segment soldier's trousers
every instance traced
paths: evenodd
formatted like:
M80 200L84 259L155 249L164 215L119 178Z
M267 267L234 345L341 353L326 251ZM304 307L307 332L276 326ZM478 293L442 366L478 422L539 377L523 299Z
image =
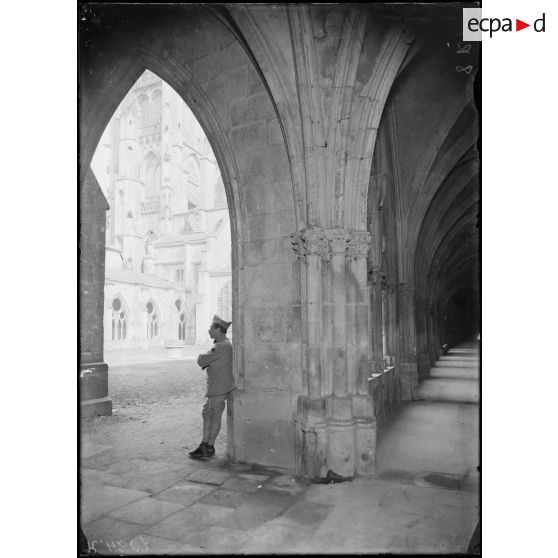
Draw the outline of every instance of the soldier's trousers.
M208 397L202 411L203 423L203 436L202 441L205 442L213 446L221 427L221 420L225 405L229 399L231 392L226 394Z

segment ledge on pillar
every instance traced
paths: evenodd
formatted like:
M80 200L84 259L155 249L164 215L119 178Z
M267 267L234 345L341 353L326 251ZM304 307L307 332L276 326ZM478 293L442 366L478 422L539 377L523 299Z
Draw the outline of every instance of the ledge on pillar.
M112 413L112 400L108 396L108 367L106 363L89 363L80 365L80 377L79 381L80 397L80 410L82 418L86 418L100 415L109 417Z

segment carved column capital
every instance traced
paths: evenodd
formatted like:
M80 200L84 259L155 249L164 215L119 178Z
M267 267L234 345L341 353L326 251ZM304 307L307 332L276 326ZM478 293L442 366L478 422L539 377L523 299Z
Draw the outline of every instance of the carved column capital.
M350 235L348 252L347 257L354 259L364 259L368 258L369 253L371 245L371 234L368 232L355 232Z
M343 229L330 229L324 232L330 245L332 254L341 254L345 256L347 252L349 239L350 239L350 233Z
M383 286L385 279L385 272L382 268L374 266L369 266L368 271L368 278L371 283L378 286Z
M330 253L328 240L321 228L309 228L295 233L291 235L291 243L293 248L299 259L306 262L306 258L311 255L317 255L326 260L330 258Z
M292 248L296 255L298 259L304 260L306 256L305 244L304 240L303 231L298 231L290 235Z
M390 295L394 293L395 293L397 284L390 282L389 282L388 278L385 276L383 277L382 286L382 293L388 294Z

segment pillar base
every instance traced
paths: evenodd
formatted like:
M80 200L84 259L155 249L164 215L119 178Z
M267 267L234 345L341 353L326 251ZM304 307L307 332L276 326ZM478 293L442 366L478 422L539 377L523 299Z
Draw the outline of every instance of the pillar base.
M298 414L296 438L297 452L297 474L304 475L312 478L322 476L329 470L346 477L373 474L375 470L376 444L376 423L372 398L367 395L349 395L312 398L301 396L298 401Z
M110 416L112 413L112 401L108 394L108 367L105 362L81 364L80 369L79 389L80 393L80 410L82 418L86 418L99 415L104 416Z
M80 414L81 418L89 418L95 416L112 416L112 399L108 397L104 397L80 402Z

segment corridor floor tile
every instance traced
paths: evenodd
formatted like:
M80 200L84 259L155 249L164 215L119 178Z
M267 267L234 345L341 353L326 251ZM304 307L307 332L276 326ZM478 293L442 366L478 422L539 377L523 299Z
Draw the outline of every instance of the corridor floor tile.
M296 527L274 523L252 533L248 542L239 549L242 554L271 554L300 553L312 553L312 533L308 530Z
M218 488L214 485L208 485L187 481L182 481L159 493L155 497L156 499L179 504L183 506L188 506L201 499Z
M160 521L171 514L183 509L182 505L162 501L151 498L144 498L112 512L109 515L114 518L133 523L148 525L152 525Z
M131 490L112 486L91 484L89 485L83 485L81 491L81 521L83 525L92 521L100 517L105 514L124 506L132 502L150 496L146 491Z
M113 544L117 541L129 542L133 538L144 530L145 526L115 519L107 517L103 517L84 526L83 530L89 542L96 540L105 544L109 543Z
M277 519L278 524L279 523L296 527L317 527L324 521L332 510L333 506L324 504L306 501L296 503Z
M187 480L202 483L217 485L221 485L231 476L231 472L202 468L200 467L187 477Z
M266 503L251 501L244 501L230 514L217 522L217 526L246 531L253 531L274 518L283 511L284 506L273 502Z
M269 479L269 475L255 474L243 473L238 475L238 478L241 478L246 480L255 481L262 483Z
M262 488L262 481L252 480L239 477L232 477L222 484L223 488L231 490L235 490L245 492L254 492Z
M210 554L229 554L238 552L241 547L249 540L249 536L244 532L233 529L222 527L214 526L209 528L189 539L188 544Z
M190 470L180 465L163 462L147 462L134 469L115 480L107 482L107 484L146 491L155 494L164 490L184 479L187 475L191 474Z
M143 533L131 541L132 546L135 542L134 548L141 549L141 551L136 554L153 555L187 555L191 554L190 547L179 541L175 541L158 537L144 533ZM132 551L128 554L134 554Z
M304 492L304 487L298 484L293 484L289 486L282 486L271 484L264 484L263 488L265 492L270 493L277 495L291 496L293 497L298 495Z
M83 444L81 448L81 458L86 459L96 455L112 448L112 446L101 445L95 444L91 444Z
M122 475L137 470L148 463L148 459L131 458L133 459L124 459L113 462L109 467L105 469L105 472L111 474Z
M170 516L146 530L146 533L161 537L185 542L194 535L211 526L227 515L233 513L232 509L219 506L215 506L197 503L186 509Z
M350 483L344 482L346 483L330 484L327 485L323 484L315 484L310 486L305 493L304 499L311 502L329 505L333 505L340 499L350 486Z
M235 509L241 504L244 498L244 494L238 491L231 490L227 490L223 488L217 488L213 487L212 491L204 497L200 499L200 503L229 507Z
M118 480L118 475L107 473L103 471L99 471L94 469L81 469L80 473L80 479L82 483L87 484L104 484L110 481Z

